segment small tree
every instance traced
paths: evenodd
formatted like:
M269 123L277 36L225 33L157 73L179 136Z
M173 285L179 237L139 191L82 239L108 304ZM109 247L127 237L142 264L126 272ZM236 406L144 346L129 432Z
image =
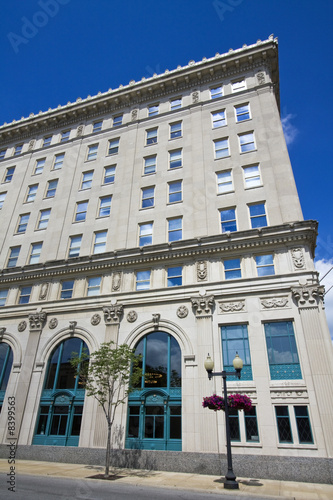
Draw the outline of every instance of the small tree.
M117 346L112 341L107 343L102 343L99 349L90 355L90 362L88 363L88 354L84 351L80 357L74 352L70 362L80 379L80 383L85 387L87 396L93 396L102 408L106 418L108 431L107 436L107 443L105 465L105 473L104 477L109 477L111 440L112 434L112 427L114 422L116 410L120 404L124 404L128 395L138 383L142 373L140 366L140 357L136 356L133 350L124 344Z

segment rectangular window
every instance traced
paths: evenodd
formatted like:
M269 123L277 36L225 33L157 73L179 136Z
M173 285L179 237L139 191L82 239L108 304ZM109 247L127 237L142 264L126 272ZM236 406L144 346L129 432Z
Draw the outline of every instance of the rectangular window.
M81 222L86 220L87 210L88 205L88 201L84 201L82 202L78 202L76 205L75 223L76 222Z
M221 127L226 125L226 119L225 110L220 110L222 111L214 112L212 114L212 124L213 128L216 128Z
M229 419L230 433L230 437L231 441L237 441L239 442L241 440L240 435L239 417L239 413L238 410L230 408L229 411Z
M156 162L157 156L155 155L144 159L144 175L146 175L151 174L156 172Z
M240 149L242 153L252 151L256 150L255 149L254 134L255 133L252 132L248 133L239 135L239 137Z
M182 151L180 148L179 150L171 151L169 154L169 168L171 169L175 168L182 167Z
M1 307L5 306L7 298L8 293L8 289L2 289L4 290L0 290L0 307Z
M308 411L307 406L294 406L294 409L298 434L299 442L301 444L313 444L313 439Z
M279 321L277 322L270 322L264 323L265 334L266 340L268 357L271 377L272 380L286 380L301 379L302 377L293 326L291 321Z
M267 255L264 255L256 256L256 259L257 275L260 276L274 275L275 273L273 257L272 253Z
M170 242L177 241L182 239L182 219L181 217L179 218L168 219L168 242Z
M104 168L104 177L103 184L107 184L114 183L115 177L115 173L116 165L112 165L114 166L108 166Z
M153 223L145 223L139 225L139 246L151 245L152 243L153 229Z
M261 180L260 176L259 167L258 165L252 165L254 166L243 167L245 186L246 189L255 187L260 186L261 186Z
M98 121L98 122L93 123L93 133L94 133L98 132L102 130L102 126L103 122L102 121Z
M169 267L167 270L167 285L168 287L181 286L182 284L182 269L181 265L176 267Z
M236 220L235 209L233 208L229 208L231 209L221 210L220 213L221 225L222 233L228 232L232 232L237 231L237 225Z
M56 180L49 181L48 184L46 193L45 198L51 198L55 196L58 182L57 178Z
M34 171L34 174L40 174L44 171L43 170L45 164L46 158L38 160L37 159Z
M250 113L250 108L249 104L242 104L244 105L235 106L236 120L237 122L241 122L247 120L248 120L251 118Z
M20 155L22 151L23 145L24 144L19 144L21 145L16 145L14 151L14 156Z
M228 192L233 191L232 173L231 170L226 171L217 173L217 181L218 193L220 194Z
M238 325L221 326L222 343L223 365L224 370L229 371L227 370L233 371L233 362L237 352L243 361L243 367L241 375L243 380L252 380L252 372L247 325L245 324ZM231 377L227 380L237 380L237 377Z
M88 279L87 294L87 296L95 296L100 294L101 280L103 278L99 277L93 277Z
M214 141L215 155L215 159L218 159L223 158L229 156L229 147L228 138L223 139Z
M42 243L33 243L31 247L30 255L28 264L35 264L39 263L40 256L42 248Z
M56 155L55 155L53 167L54 170L60 169L62 168L64 159L65 153L60 154Z
M4 192L2 193L0 193L0 209L2 209L4 201L5 201L6 195L8 193Z
M148 106L148 115L149 117L157 115L159 112L159 104L156 104Z
M67 142L69 140L70 134L70 130L66 130L68 131L63 131L61 134L61 138L60 142Z
M80 248L82 239L82 235L77 235L79 236L71 236L70 239L70 243L68 256L69 258L74 257L78 257L80 252Z
M115 139L113 139L109 141L109 145L108 154L111 155L117 154L119 150L119 138Z
M140 271L136 273L136 290L143 290L150 289L150 279L151 271L149 270L145 271Z
M240 258L236 258L232 259L228 259L224 260L224 266L225 278L226 280L235 279L241 278L241 271Z
M260 203L258 204L254 204L249 206L251 225L252 228L266 227L267 225L267 220L265 210L265 205L264 203Z
M30 213L28 214L21 215L20 214L19 221L16 232L22 234L26 232L28 221L29 221Z
M181 202L182 200L182 181L177 181L169 183L169 187L168 202L171 203Z
M8 169L7 167L5 174L3 182L5 183L10 182L11 182L15 169L15 167L9 167Z
M245 425L246 437L246 441L249 442L259 442L259 435L258 428L256 411L256 407L253 406L248 412L244 412Z
M142 197L141 208L149 208L154 206L154 193L155 187L150 187L146 188L142 188Z
M21 246L15 246L17 247L13 247L10 249L10 253L8 258L7 267L15 267L17 263L18 258L20 251Z
M20 294L18 303L21 304L25 304L29 303L32 289L32 286L25 286L27 287L22 287L20 290Z
M181 108L182 106L182 99L180 98L176 98L170 101L170 108L171 110L175 110Z
M52 209L44 209L46 210L41 210L40 213L37 229L46 229L49 221L51 210Z
M81 190L83 189L87 189L91 188L94 171L90 171L88 172L84 172L82 175Z
M2 150L0 152L0 160L4 159L6 154L7 149L6 151L6 149Z
M213 99L218 98L223 96L223 91L222 86L220 86L210 89L210 93L211 99Z
M98 144L93 145L89 146L88 145L87 160L87 161L91 161L96 159L97 158Z
M276 417L277 421L277 425L279 440L280 443L293 443L293 439L289 415L289 411L288 406L276 406L275 409Z
M38 187L38 184L30 186L29 185L28 191L25 202L33 202L36 196L37 191Z
M73 294L74 284L74 280L69 280L67 281L63 281L62 284L61 292L60 297L62 299L68 299L72 298Z
M43 143L42 147L46 147L51 145L52 136L47 136L43 138Z
M110 215L111 207L112 196L110 194L109 196L101 197L100 199L100 203L98 215L100 217L106 217Z
M147 145L156 144L157 142L157 128L155 128L153 129L147 130L146 143Z
M118 115L113 118L113 127L117 127L121 125L122 125L123 115Z
M182 122L178 122L176 123L170 124L170 139L172 139L177 138L182 136Z
M232 91L233 92L238 92L246 89L246 83L244 79L236 81L235 81L231 83Z
M99 254L105 252L106 250L107 231L106 230L104 231L100 231L95 233L95 238L93 250L93 254Z

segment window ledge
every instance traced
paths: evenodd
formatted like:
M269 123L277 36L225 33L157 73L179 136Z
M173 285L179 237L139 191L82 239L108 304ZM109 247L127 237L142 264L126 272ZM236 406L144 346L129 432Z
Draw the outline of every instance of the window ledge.
M223 160L227 158L231 158L231 157L230 153L229 155L219 158L214 158L214 162L215 161Z
M217 195L219 196L232 193L235 193L235 190L231 190L229 191L223 192L219 193L218 191Z
M281 443L277 445L278 450L279 449L303 449L301 450L307 449L312 450L316 450L318 449L317 445L305 444L295 444L289 443L283 444Z
M183 203L183 200L179 200L179 201L172 202L168 202L167 205L168 206L177 204L182 203Z
M175 141L175 140L183 138L182 134L181 136L176 137L172 138L170 136L169 141Z
M250 448L262 448L262 444L261 443L257 443L253 442L254 443L248 442L233 442L232 440L231 445L233 447L240 447L245 448L243 447Z
M251 116L250 118L239 121L236 121L236 124L247 122L253 119L252 118Z
M139 211L143 211L155 208L155 204L154 206L146 207L140 207Z
M248 151L244 151L243 153L241 150L239 154L241 155L254 152L258 152L257 151L256 147L255 149Z

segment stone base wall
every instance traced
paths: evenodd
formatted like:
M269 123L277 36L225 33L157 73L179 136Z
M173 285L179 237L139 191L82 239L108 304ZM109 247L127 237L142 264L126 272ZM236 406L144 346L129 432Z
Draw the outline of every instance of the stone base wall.
M325 458L259 456L250 455L233 455L233 469L237 477L318 483L333 484L333 459ZM227 472L227 457L223 454L162 451L134 450L113 450L111 454L111 466L123 468L129 468L200 474L223 475ZM16 456L17 460L30 460L103 466L105 462L105 449L52 446L22 446L18 447ZM8 458L8 447L0 444L0 458Z

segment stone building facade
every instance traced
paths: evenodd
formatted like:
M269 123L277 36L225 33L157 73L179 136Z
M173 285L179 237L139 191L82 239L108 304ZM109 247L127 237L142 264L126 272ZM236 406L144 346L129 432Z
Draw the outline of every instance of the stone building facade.
M304 221L282 130L279 113L278 43L272 38L170 71L68 104L0 126L0 325L1 443L8 443L8 405L15 401L17 443L30 450L58 446L64 454L67 448L105 449L105 419L93 398L87 398L68 367L70 352L86 348L92 353L104 340L127 344L142 353L146 379L117 414L114 448L217 454L225 454L224 414L202 408L202 397L221 392L221 379L208 380L203 361L210 352L217 371L230 367L237 350L244 361L241 380L228 379L228 390L249 395L255 405L252 413L234 412L231 416L233 456L248 456L262 463L269 457L320 460L332 457L333 352L324 311L323 294L313 263L318 223Z

